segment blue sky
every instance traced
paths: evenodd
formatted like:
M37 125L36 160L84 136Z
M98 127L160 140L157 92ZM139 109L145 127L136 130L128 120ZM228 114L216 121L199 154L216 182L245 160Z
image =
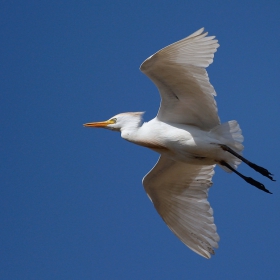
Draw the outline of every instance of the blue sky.
M279 89L280 1L60 1L18 1L2 1L0 12L1 93L0 200L1 218L0 279L255 279L280 279L279 255L280 218L279 125ZM104 120L120 112L135 111L147 111L144 117L147 122L156 115L159 104L157 89L138 69L142 61L161 48L187 36L203 26L211 35L216 35L221 46L215 56L214 63L208 69L210 79L216 90L220 118L223 122L234 119L238 120L245 138L244 155L252 161L269 169L278 181L272 182L244 165L240 166L240 171L264 183L274 195L269 195L247 184L234 174L228 174L217 167L209 197L221 240L215 256L207 260L192 252L175 237L157 214L145 193L141 183L142 178L152 167L159 156L155 153L122 140L119 134L110 131L84 128L82 123Z

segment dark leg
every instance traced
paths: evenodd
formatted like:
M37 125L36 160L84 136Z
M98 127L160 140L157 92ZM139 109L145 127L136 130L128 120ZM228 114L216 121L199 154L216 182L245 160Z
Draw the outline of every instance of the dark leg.
M227 146L225 145L220 145L222 149L230 153L235 156L241 160L256 171L263 175L263 176L267 177L273 181L275 181L272 176L274 176L268 170L253 163L243 157Z
M221 161L220 164L226 167L235 173L243 179L248 183L258 188L259 189L264 191L265 192L272 194L269 190L267 190L263 184L257 181L250 177L247 177L242 174L236 170L234 168L224 161Z

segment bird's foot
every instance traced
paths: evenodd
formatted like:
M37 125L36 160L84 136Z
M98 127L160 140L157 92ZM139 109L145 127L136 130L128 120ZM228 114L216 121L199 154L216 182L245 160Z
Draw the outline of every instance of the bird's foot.
M274 175L272 174L266 169L251 162L248 165L253 168L253 169L261 174L266 177L273 181L277 181L271 177Z
M267 190L263 184L253 179L254 178L244 176L243 179L248 183L267 193L272 194L269 190Z

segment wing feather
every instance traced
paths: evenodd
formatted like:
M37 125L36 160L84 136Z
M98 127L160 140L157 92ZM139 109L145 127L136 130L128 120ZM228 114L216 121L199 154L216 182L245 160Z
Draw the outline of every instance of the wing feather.
M210 36L206 37L208 33L203 33L203 28L186 38L162 49L144 61L140 67L141 71L147 75L157 86L161 96L161 105L157 116L159 120L163 121L195 125L205 130L209 130L221 123L217 113L217 107L214 98L216 93L212 85L210 84L208 75L205 69L213 62L213 57L219 45L214 36Z
M170 229L184 244L197 253L207 258L214 254L214 248L218 248L218 244L219 238L215 224L214 225L213 211L207 199L208 195L208 190L212 183L211 179L214 173L214 165L204 166L192 165L173 161L165 157L161 156L159 160L152 170L144 177L143 182L144 187L149 197L160 215Z

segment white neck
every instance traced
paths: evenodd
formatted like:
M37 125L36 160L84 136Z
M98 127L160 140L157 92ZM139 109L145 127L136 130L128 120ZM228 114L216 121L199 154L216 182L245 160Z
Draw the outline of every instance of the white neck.
M128 112L126 113L121 113L111 118L115 120L116 121L112 124L108 125L108 129L110 129L121 132L122 139L123 138L129 141L130 141L131 137L138 131L142 124L142 116L144 112Z
M121 137L129 141L133 141L136 136L139 129L142 125L142 122L137 122L139 123L134 122L136 123L131 123L128 125L121 128Z

